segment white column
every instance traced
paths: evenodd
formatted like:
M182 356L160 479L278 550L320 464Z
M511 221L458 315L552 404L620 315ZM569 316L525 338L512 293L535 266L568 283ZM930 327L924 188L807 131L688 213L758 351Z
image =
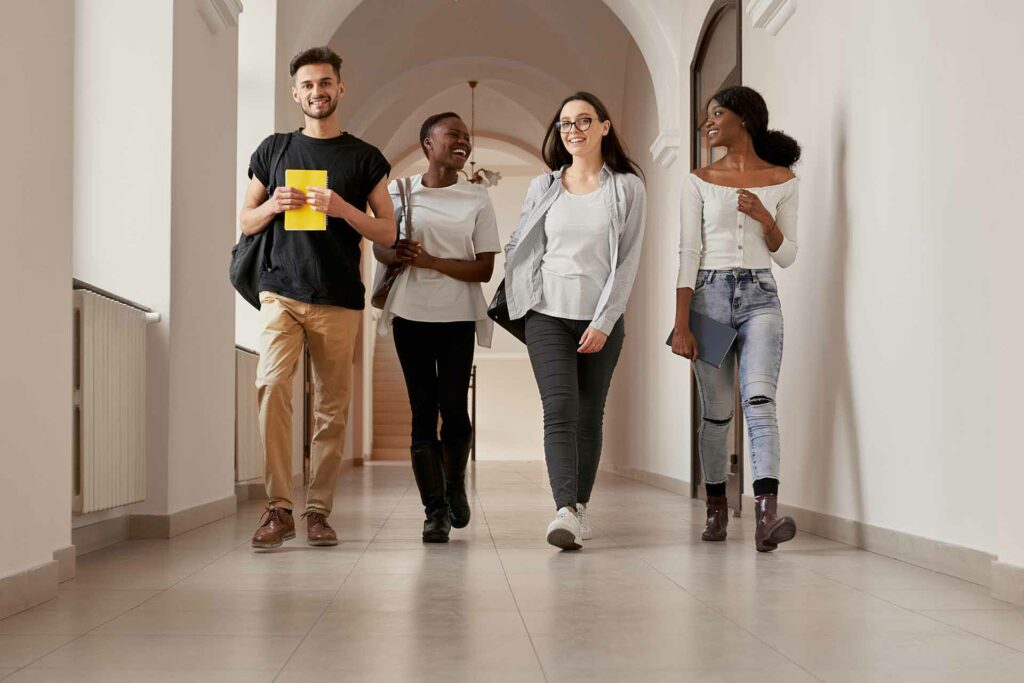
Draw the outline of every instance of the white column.
M71 452L71 349L72 72L73 6L69 0L44 3L13 3L5 4L3 38L0 42L0 91L5 93L0 122L5 137L0 182L6 196L2 232L5 246L0 251L0 287L5 295L3 332L0 343L4 366L0 381L0 498L9 521L0 527L0 618L54 596L59 573L53 554L70 544Z

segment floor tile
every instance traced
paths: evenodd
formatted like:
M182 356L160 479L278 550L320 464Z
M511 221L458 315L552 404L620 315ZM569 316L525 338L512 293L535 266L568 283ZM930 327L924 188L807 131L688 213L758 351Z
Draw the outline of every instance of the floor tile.
M597 537L580 552L561 552L547 545L543 532L553 513L543 462L475 464L468 478L474 507L472 522L443 546L421 543L422 511L408 464L373 465L349 472L340 480L332 520L344 542L335 548L309 548L301 537L272 552L255 553L247 542L264 503L245 502L237 514L175 538L124 542L80 558L78 577L61 585L58 598L0 622L0 677L15 681L167 681L396 681L483 681L487 683L703 681L717 683L835 681L1019 682L1024 668L1024 610L992 599L983 587L805 533L772 555L753 551L751 519L731 520L729 541L717 545L700 542L703 513L701 503L607 473L600 475L592 515Z
M43 669L152 669L169 671L224 670L276 670L283 666L301 640L297 637L181 636L151 636L143 635L121 636L87 635L34 662L30 668Z
M57 649L75 637L70 635L0 635L0 667L7 668L26 666L34 660L47 654Z
M911 610L1011 610L1016 607L1012 604L991 598L989 589L979 587L963 590L879 590L871 591L872 594L892 603Z
M192 670L188 671L166 671L151 669L98 669L92 670L70 669L22 669L4 683L174 683L237 683L241 681L256 683L271 683L277 675L276 671L237 670L223 671Z
M923 615L979 636L987 638L1024 652L1024 609L1016 608L1009 610L957 610L923 611Z

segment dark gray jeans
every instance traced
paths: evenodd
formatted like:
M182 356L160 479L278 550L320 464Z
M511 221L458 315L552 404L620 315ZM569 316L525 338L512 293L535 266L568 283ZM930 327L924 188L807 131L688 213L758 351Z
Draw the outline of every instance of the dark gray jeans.
M602 350L592 354L578 354L579 341L591 322L557 318L531 311L526 318L527 347L542 400L544 416L544 447L549 479L557 508L589 502L597 472L602 446L603 417L606 398L624 339L624 322L622 318L617 321Z

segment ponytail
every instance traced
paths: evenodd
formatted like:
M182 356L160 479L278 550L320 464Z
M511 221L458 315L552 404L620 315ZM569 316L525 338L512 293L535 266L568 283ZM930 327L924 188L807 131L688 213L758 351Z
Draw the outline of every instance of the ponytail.
M760 158L776 166L792 167L799 159L801 155L801 148L795 139L780 131L774 130L765 130L751 137L755 152Z

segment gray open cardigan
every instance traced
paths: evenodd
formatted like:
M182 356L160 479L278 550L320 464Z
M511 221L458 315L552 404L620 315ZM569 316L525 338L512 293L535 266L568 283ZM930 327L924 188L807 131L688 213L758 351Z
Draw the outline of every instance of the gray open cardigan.
M643 182L637 175L616 173L605 165L600 172L600 181L611 220L613 229L609 236L612 258L612 269L603 289L591 326L607 335L625 311L638 268L646 220L646 194ZM509 315L512 320L522 318L541 301L543 292L541 266L546 247L544 223L547 212L564 190L560 178L565 168L536 177L530 184L517 227L505 248L505 287Z

